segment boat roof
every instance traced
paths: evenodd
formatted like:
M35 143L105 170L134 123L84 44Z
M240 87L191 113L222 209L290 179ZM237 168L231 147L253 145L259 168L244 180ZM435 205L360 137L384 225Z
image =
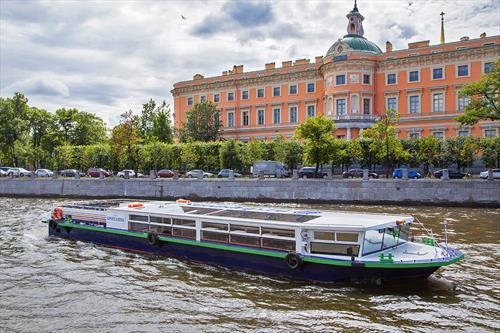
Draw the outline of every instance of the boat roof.
M113 210L126 211L130 214L152 214L201 217L210 218L210 220L220 220L224 221L233 220L260 222L271 222L282 225L302 225L341 229L369 230L395 226L398 223L409 223L413 222L413 217L409 216L372 213L341 211L299 210L268 207L264 207L244 206L232 204L199 203L191 202L184 203L170 202L157 202L147 201L142 203L143 207L128 207L128 203L122 203L117 207L110 208Z

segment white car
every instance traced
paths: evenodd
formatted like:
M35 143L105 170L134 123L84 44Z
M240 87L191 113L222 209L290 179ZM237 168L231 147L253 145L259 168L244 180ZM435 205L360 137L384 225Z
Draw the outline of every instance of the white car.
M205 172L201 170L192 170L188 172L187 172L185 176L188 178L197 178L199 173L203 173L203 178L212 177L214 176L214 174L209 172Z
M500 179L500 169L492 169L493 174L493 178L496 179ZM488 170L487 170L480 173L480 178L484 179L488 179Z
M134 170L127 169L129 170L123 170L117 173L117 176L123 178L125 177L125 172L128 171L130 179L131 178L135 178L136 176L136 174ZM137 178L142 178L145 176L141 173L137 173Z
M38 169L35 171L35 175L38 177L53 177L54 173L50 170L46 169Z
M7 172L1 169L0 170L0 177L6 177L8 175Z
M7 172L8 175L11 175L17 177L31 176L31 172L23 168L10 168Z

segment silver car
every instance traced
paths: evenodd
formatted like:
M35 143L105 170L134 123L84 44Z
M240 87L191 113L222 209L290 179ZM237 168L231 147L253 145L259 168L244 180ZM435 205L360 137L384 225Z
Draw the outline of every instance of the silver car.
M13 175L11 176L18 177L31 176L31 172L23 168L10 168L7 172L8 175Z
M46 169L37 169L35 172L35 176L40 177L53 177L54 173L50 170Z
M493 175L493 179L500 179L500 169L492 169ZM488 170L487 170L480 173L480 178L484 179L488 179Z
M212 177L214 176L214 174L209 172L205 172L202 170L192 170L188 172L187 172L185 176L188 178L197 178L199 173L203 173L203 178Z

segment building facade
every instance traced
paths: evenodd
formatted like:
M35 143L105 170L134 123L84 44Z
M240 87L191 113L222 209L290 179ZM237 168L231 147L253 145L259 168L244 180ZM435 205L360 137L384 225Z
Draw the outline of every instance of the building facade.
M221 76L207 78L197 73L192 80L175 83L172 92L174 100L174 119L176 128L181 127L186 117L186 113L196 103L208 100L217 103L223 127L223 138L247 141L253 139L272 139L278 136L291 137L297 126L307 118L321 114L334 119L336 127L334 136L348 139L362 136L363 129L368 128L391 107L400 113L400 121L397 129L399 138L414 138L432 135L441 138L464 136L486 137L499 135L500 122L482 121L473 127L460 125L456 120L469 101L458 96L458 91L465 83L477 81L486 73L490 71L494 63L500 56L500 35L488 37L484 32L477 38L462 37L459 41L444 43L444 30L442 21L441 44L431 46L429 41L410 43L407 49L393 51L391 42L386 42L385 53L374 43L364 37L363 18L356 5L347 15L347 34L332 45L324 56L317 56L313 63L308 59L284 61L280 68L274 63L267 63L264 70L245 72L242 65L234 66L232 70L223 72Z

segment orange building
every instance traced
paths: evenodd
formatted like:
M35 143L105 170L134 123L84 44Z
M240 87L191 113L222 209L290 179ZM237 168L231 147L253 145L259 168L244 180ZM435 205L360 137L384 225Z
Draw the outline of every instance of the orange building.
M334 119L336 127L335 136L348 139L362 136L363 129L371 127L377 118L385 114L385 109L394 108L401 114L397 133L402 139L433 135L442 138L473 135L478 137L499 136L500 122L482 121L473 127L460 125L455 119L468 103L467 99L458 96L457 92L465 83L479 80L500 56L500 35L487 37L485 33L474 39L463 37L457 42L444 43L444 29L442 20L441 44L431 46L428 41L409 43L407 49L393 51L392 44L387 41L385 53L375 44L365 38L362 23L364 19L356 5L348 15L348 34L334 43L328 50L325 56L318 56L313 63L308 59L284 61L281 67L276 67L275 63L267 63L264 70L244 72L243 65L234 66L232 70L223 72L221 76L207 78L197 73L192 80L175 83L173 88L175 125L178 129L185 120L186 113L196 103L206 100L213 101L218 105L223 125L223 138L247 141L251 139L270 139L280 136L291 137L297 126L308 117L322 114Z

